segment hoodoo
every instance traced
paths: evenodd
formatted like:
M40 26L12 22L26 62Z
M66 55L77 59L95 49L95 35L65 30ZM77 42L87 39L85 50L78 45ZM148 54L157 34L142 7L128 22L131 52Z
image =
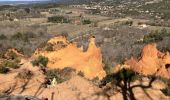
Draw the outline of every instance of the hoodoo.
M170 56L169 52L165 53L163 53L157 50L156 45L157 44L149 44L145 46L142 51L141 58L139 61L133 58L130 58L132 59L126 61L125 64L126 65L128 65L130 69L131 69L139 73L146 75L155 75L167 78L170 78L170 67L167 66L170 64Z
M105 75L105 71L103 70L102 57L101 51L100 48L96 47L95 40L95 38L94 37L90 39L89 44L88 50L85 53L81 48L77 48L76 44L74 43L70 43L66 38L62 37L55 37L47 42L53 45L53 51L37 50L35 53L36 57L38 55L42 55L49 58L49 62L47 66L47 67L51 69L55 69L59 68L62 69L66 67L70 67L76 69L77 71L81 71L84 73L85 77L91 79L95 77L99 77L101 80Z

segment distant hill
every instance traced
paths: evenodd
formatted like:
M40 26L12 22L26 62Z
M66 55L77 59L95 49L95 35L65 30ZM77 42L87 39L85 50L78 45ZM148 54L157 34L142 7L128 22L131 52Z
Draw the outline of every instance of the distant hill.
M93 0L52 0L52 2L54 2L64 4L80 4L89 3Z
M26 1L22 0L24 1L0 1L0 5L15 5L26 4L30 4L43 3L50 3L52 1L45 1L47 0L41 1Z

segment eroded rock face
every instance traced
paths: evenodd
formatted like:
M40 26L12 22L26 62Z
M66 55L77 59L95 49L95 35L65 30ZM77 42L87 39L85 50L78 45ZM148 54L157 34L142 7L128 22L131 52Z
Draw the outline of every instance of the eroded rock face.
M170 56L169 52L165 53L163 53L157 50L156 45L157 44L149 44L145 46L142 51L141 58L142 59L136 60L138 59L131 58L131 59L126 61L125 63L126 67L128 67L133 70L139 73L146 75L155 75L167 78L170 78L170 65L169 67L170 61Z
M75 43L71 43L68 41L63 37L55 37L47 42L53 45L53 51L38 50L35 52L35 56L42 55L48 57L49 61L48 65L48 68L53 69L58 68L62 69L66 67L70 67L76 69L77 71L81 71L84 73L85 77L91 79L97 76L98 77L101 79L105 76L105 71L103 70L102 57L101 51L99 47L98 49L95 44L95 38L91 38L89 42L89 46L87 51L85 52L83 52L82 48L77 48L76 44Z

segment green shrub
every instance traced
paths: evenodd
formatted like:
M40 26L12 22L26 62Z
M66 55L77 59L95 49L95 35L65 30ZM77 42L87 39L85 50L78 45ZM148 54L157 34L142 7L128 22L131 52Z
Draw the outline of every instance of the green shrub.
M17 54L13 52L8 52L7 57L8 55L8 59L14 60L17 59Z
M159 78L159 80L163 81L167 86L166 88L161 90L166 96L170 96L170 79L163 78Z
M45 48L46 51L53 51L53 45L49 43L48 43Z
M80 71L76 74L82 77L84 77L84 73L81 71Z
M0 65L0 73L3 74L7 73L9 70L7 67Z
M111 68L110 70L109 64L106 63L103 69L104 69L107 75L111 73Z
M3 34L0 35L0 40L4 40L8 38Z
M93 23L91 21L91 20L87 19L83 20L82 23L84 25Z
M17 33L13 35L12 35L11 39L16 40L21 40L25 42L28 42L29 40L29 38L27 34L25 33L21 33L19 32Z
M13 35L12 36L11 38L14 39L18 39L22 38L22 33L19 32Z
M34 33L30 32L23 33L19 32L11 36L11 39L14 40L21 40L25 42L28 42L30 38L35 38L36 36Z
M99 79L99 77L95 77L90 81L95 82L97 82Z
M69 67L65 67L64 69L59 69L47 70L46 74L45 72L46 78L47 80L51 81L55 78L57 82L57 83L61 83L68 80L72 77L72 72L74 72L75 74L76 70ZM47 83L50 84L52 83Z
M170 96L170 87L169 85L166 89L162 89L161 91L167 96Z
M61 36L66 37L66 39L69 35L67 31L63 31L61 34Z
M161 90L166 96L170 96L170 85L168 85L166 89Z
M122 24L132 26L133 25L133 21L127 21Z
M10 70L8 69L11 68L16 69L20 67L19 64L20 60L16 58L11 60L6 60L2 62L1 61L0 68L0 73L6 73Z
M19 66L17 62L13 61L5 61L1 64L6 67L15 69L19 68Z
M34 67L35 66L39 66L39 62L36 60L32 61L31 62Z
M31 62L33 66L39 66L43 68L47 66L48 62L48 58L43 56L39 56L37 59Z
M53 17L48 17L48 22L59 23L69 23L69 20L63 16L51 16Z
M170 32L169 34L166 29L163 29L159 31L157 30L158 31L154 31L150 33L149 34L144 36L143 41L143 43L149 43L162 41L164 37L170 36Z
M58 69L53 69L55 70L49 70L45 73L47 80L53 80L55 78L57 82L57 83L61 83L65 81L66 81L66 79L62 77L61 73L59 72L62 70Z
M31 9L30 8L26 8L24 9L26 13L30 13L31 11Z
M21 79L31 79L31 78L33 75L32 71L31 71L27 69L23 69L22 71L18 73L17 77Z

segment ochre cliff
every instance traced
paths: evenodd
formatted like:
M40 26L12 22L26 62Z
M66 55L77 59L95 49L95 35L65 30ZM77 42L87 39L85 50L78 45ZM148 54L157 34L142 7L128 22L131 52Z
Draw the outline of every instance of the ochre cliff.
M139 60L132 58L129 60L125 61L125 67L128 68L129 68L139 73L146 75L155 75L167 78L170 78L170 56L169 52L165 53L163 53L157 50L156 45L157 44L150 44L146 45L143 49L141 54L141 58Z
M105 76L105 71L103 70L102 57L101 51L99 47L98 49L95 44L95 38L91 38L89 42L89 46L87 51L85 53L81 48L77 48L76 44L74 43L70 43L70 42L65 39L67 38L61 37L55 37L48 41L48 43L53 45L54 49L53 51L37 50L35 53L36 57L38 55L42 55L48 57L49 61L47 67L51 69L59 68L61 69L66 67L70 67L76 69L77 71L81 71L84 73L85 77L91 79L97 76L98 77L101 79Z

